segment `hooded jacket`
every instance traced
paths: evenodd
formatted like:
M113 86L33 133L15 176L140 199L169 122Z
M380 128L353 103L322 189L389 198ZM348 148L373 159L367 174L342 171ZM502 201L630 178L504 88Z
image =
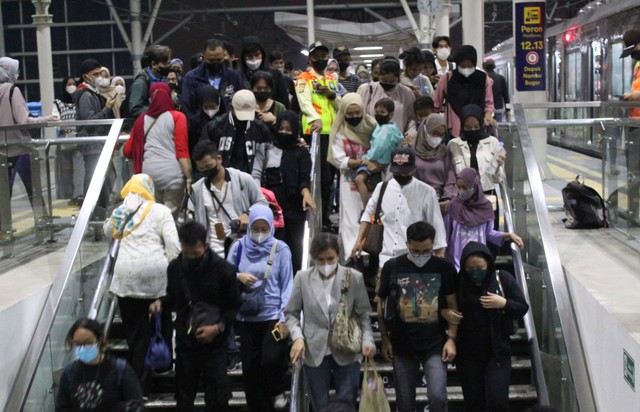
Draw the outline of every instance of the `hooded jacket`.
M290 106L289 95L290 85L286 82L282 73L278 69L267 67L267 54L262 46L257 36L250 36L243 39L243 47L239 61L239 70L245 89L251 89L250 82L253 73L260 71L271 73L270 74L273 80L273 86L271 94L271 98L283 104L287 110ZM260 49L262 56L262 60L261 64L256 70L252 70L247 67L245 60L245 51L249 46L255 44Z
M41 123L47 120L43 117L30 117L28 108L20 89L8 80L7 82L0 84L0 126L8 126L26 124ZM14 130L6 132L6 142L9 147L0 149L4 153L9 157L18 156L26 152L26 147L20 145L21 142L27 141L31 138L27 130ZM4 134L0 140L0 144L4 147L5 141Z
M522 291L513 275L505 271L496 271L494 259L490 251L485 245L478 242L469 242L463 250L460 265L458 295L458 306L464 317L458 329L457 344L459 358L478 357L490 358L495 356L499 362L511 356L511 346L510 335L514 333L513 321L522 318L527 312L529 308ZM470 279L465 269L466 260L473 255L481 255L488 263L487 273L480 286L476 286ZM507 299L506 306L502 309L484 309L481 305L479 300L480 296L486 296L488 292L502 295Z
M197 101L197 90L204 85L209 85L208 70L204 62L197 67L186 74L183 81L181 99L182 104L181 109L189 119L195 115L198 110ZM237 71L230 69L223 65L219 74L221 78L219 87L217 90L223 101L225 107L231 107L231 100L234 93L245 88L239 73Z

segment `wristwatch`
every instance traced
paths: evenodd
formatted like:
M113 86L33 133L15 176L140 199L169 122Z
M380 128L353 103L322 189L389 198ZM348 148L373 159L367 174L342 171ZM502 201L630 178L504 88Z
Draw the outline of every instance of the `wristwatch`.
M447 334L447 339L449 339L453 341L455 344L457 337L452 335Z

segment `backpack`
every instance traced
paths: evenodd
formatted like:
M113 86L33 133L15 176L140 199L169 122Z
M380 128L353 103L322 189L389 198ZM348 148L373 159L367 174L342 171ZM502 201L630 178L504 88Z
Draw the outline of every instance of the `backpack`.
M573 229L584 229L608 227L606 216L606 208L602 197L592 188L579 181L580 176L577 176L575 181L569 182L562 190L566 219L562 219L566 228Z

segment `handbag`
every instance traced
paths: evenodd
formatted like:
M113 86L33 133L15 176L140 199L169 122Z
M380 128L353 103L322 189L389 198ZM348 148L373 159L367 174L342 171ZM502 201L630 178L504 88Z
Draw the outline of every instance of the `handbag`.
M183 197L176 221L176 225L179 227L188 222L194 220L193 212L189 208L189 202L191 199L192 204L195 204L189 193L185 193L184 197Z
M245 289L244 284L241 294L241 304L239 312L242 316L249 317L258 315L264 306L265 300L265 294L264 290L271 271L272 266L278 242L277 238L273 245L268 259L264 277L261 284L257 287L249 289ZM236 256L236 271L238 269L242 251L242 243L239 241Z
M365 362L365 369L363 375L362 387L359 408L359 412L390 412L390 406L384 390L384 382L377 372L375 366L375 362L371 359L367 358Z
M348 294L352 270L346 267L346 272L344 277L339 305L337 313L331 329L331 348L346 353L360 353L362 349L362 339L363 333L359 321L358 315L352 310L351 314L348 313Z
M217 305L210 304L200 300L194 302L192 296L191 292L186 280L186 276L181 273L181 277L190 312L187 318L187 335L195 334L198 329L203 326L210 326L218 324L222 320L220 309Z
M162 335L161 330L161 316L159 312L157 312L153 315L155 323L155 333L151 340L145 359L145 367L152 370L165 370L171 367L172 359L172 355L168 345Z
M384 227L380 219L381 211L381 206L384 194L387 188L388 182L384 182L381 188L375 212L371 219L370 225L368 226L363 244L362 250L367 253L376 255L382 252L384 231Z

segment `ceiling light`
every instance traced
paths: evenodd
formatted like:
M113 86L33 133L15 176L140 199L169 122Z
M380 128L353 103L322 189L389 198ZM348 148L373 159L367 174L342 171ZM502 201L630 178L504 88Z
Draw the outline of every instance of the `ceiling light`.
M370 59L366 60L363 60L363 63L372 63L372 60Z
M301 49L301 54L303 54L305 56L309 56L309 54L308 50L304 49L302 51Z
M358 57L363 58L371 58L384 57L384 54L365 54Z
M361 47L356 47L352 50L359 51L378 50L382 50L384 48L381 46L359 46Z

